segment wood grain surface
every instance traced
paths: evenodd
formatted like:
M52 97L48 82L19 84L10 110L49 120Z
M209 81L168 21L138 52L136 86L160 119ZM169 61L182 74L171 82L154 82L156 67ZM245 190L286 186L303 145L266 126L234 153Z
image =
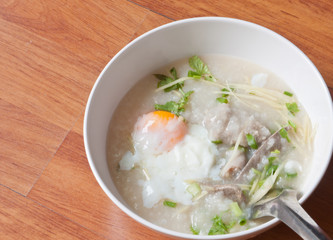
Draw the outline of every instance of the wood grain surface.
M201 1L187 0L182 1L160 0L77 0L29 1L10 0L0 2L0 216L0 239L171 239L137 223L115 206L98 185L89 167L84 150L82 127L85 105L90 91L98 75L110 59L123 47L132 40L145 32L163 24L181 19L202 16L218 16L242 19L262 25L282 35L291 41L309 56L324 78L332 94L333 82L333 0L266 1L254 0L248 1L238 0L234 1L220 0ZM333 237L333 163L332 161L321 183L304 205L306 210L329 235ZM293 231L283 224L279 225L252 239L279 239L283 240L300 239Z

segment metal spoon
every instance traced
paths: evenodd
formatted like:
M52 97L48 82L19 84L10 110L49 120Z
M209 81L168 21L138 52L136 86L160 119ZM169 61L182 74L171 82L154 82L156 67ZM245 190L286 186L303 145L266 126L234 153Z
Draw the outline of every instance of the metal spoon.
M315 222L306 212L297 201L297 192L293 190L283 190L280 195L274 198L267 199L259 202L253 207L252 212L252 218L258 218L266 216L272 216L277 218L283 222L297 233L301 237L306 240L329 240L331 239Z

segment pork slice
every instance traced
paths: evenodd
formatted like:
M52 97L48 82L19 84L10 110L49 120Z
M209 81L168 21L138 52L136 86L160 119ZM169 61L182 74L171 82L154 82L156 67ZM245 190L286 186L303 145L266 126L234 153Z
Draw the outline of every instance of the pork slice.
M248 146L245 135L247 134L251 134L259 145L268 138L271 134L268 128L265 127L261 122L257 121L253 115L251 115L246 123L246 124L243 131L244 132L244 136L241 142L242 147L243 146Z
M238 149L236 150L231 150L227 151L226 155L228 159L228 161L225 166L221 168L220 174L219 174L221 178L227 179L231 179L235 177L238 172L242 170L246 163L246 158L245 151L243 150Z
M277 149L277 150L281 150L284 141L279 132L280 132L281 129L277 131L264 141L258 149L254 153L245 166L237 176L235 180L236 183L244 183L248 182L246 177L249 173L253 167L256 169L258 165L262 160L264 156L268 156L271 152ZM291 127L286 127L284 128L288 131Z
M225 197L233 201L240 203L245 201L245 197L241 189L238 185L232 184L219 184L209 183L205 183L201 185L202 188L209 193L211 193L222 192Z
M218 103L213 107L209 109L206 110L204 114L205 114L203 121L203 126L207 129L209 134L209 138L212 140L221 140L222 133L224 132L228 122L230 120L231 110L229 104L222 104Z
M262 124L257 120L255 118L252 114L250 117L246 119L247 120L242 122L239 118L235 116L231 116L224 131L222 133L221 138L223 142L228 144L233 145L235 144L239 136L239 134L242 134L240 144L242 146L247 147L248 145L246 138L246 134L251 134L255 139L258 144L260 144L261 143L271 135L270 131Z
M220 138L223 142L224 143L230 145L234 145L236 142L240 133L242 132L242 125L238 117L234 116L231 116L228 121L225 128L221 132ZM242 145L242 140L240 144Z

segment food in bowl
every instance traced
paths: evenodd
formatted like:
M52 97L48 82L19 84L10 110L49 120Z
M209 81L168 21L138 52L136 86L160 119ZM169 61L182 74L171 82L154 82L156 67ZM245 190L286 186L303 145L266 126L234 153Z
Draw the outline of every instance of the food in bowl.
M257 65L238 58L221 55L203 55L180 60L158 70L140 81L127 93L118 106L110 123L107 147L110 172L119 193L132 210L142 217L155 224L179 232L206 235L226 234L245 230L261 224L264 220L250 220L251 206L267 195L288 188L299 189L310 165L314 132L310 119L292 91L284 82L271 72Z

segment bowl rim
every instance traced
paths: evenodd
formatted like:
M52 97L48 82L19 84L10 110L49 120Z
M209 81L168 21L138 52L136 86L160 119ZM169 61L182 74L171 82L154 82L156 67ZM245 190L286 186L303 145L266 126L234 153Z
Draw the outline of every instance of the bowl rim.
M225 235L192 235L187 233L183 233L161 227L150 222L129 209L119 200L113 195L99 175L97 170L90 150L87 131L88 127L88 118L91 104L94 94L102 79L104 74L112 63L128 49L139 41L156 32L182 24L205 21L228 22L242 24L252 28L256 28L257 30L264 31L282 40L291 45L313 68L317 73L327 95L330 96L330 94L327 86L319 71L308 57L293 43L281 35L265 27L255 23L240 19L225 17L196 17L192 18L188 18L167 23L150 30L137 37L124 46L107 64L99 75L91 91L85 108L83 128L84 145L89 165L99 185L112 201L124 212L134 220L147 227L160 233L175 237L187 239L233 239L245 236L253 237L274 226L280 222L276 217L264 223L252 228L242 231L234 233L230 233ZM315 184L314 184L312 189L303 194L299 201L302 204L314 191L318 186L324 175L330 163L330 157L326 163L320 176ZM330 140L331 144L331 148L327 156L332 156L333 148L333 134ZM332 117L333 113L333 105L331 100L329 103L331 109L330 114Z

